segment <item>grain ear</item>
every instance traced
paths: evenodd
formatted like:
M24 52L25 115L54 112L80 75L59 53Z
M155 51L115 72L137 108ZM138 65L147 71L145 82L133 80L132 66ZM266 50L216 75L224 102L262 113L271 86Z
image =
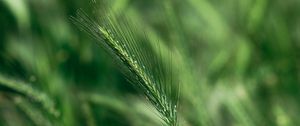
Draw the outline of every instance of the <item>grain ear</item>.
M120 12L116 14L115 12L107 13L110 15L104 15L99 22L89 16L83 11L79 10L76 16L71 18L75 25L86 32L96 40L112 57L119 66L120 70L131 84L139 91L144 94L150 103L155 107L159 114L159 115L166 125L173 126L177 126L177 108L179 87L178 84L179 81L175 81L174 72L170 66L171 58L167 59L163 59L162 53L167 51L158 51L161 53L154 53L153 48L150 44L146 35L141 36L137 34L137 27L134 22L126 17L126 15ZM162 60L170 60L167 62L163 62ZM158 45L157 48L161 48Z
M24 96L38 103L40 103L43 108L51 115L55 117L57 117L59 116L59 112L58 111L55 107L54 102L48 95L36 89L35 89L28 84L21 81L16 81L15 79L11 79L8 77L4 76L0 74L0 86L9 90L13 92Z

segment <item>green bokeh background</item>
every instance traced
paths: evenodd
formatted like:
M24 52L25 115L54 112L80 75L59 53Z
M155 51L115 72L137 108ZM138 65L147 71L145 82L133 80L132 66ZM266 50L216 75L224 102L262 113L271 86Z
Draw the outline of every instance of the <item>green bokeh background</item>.
M108 0L105 5L126 15L132 20L142 25L145 32L150 39L159 41L182 56L183 63L173 63L183 69L180 75L182 81L179 108L179 124L185 126L300 126L300 96L300 0L295 0ZM98 13L93 13L93 7L104 4L99 0L95 3L88 0L0 0L0 79L0 83L5 83L6 79L17 82L14 86L0 85L0 126L25 126L38 125L91 126L151 126L160 125L159 117L143 97L127 81L115 65L111 57L98 45L96 41L80 30L69 20L70 16L75 15L76 11L81 8L93 17L99 17ZM38 101L34 100L36 96L29 96L17 89L25 85L24 90L32 90L37 91L36 95L46 95L54 104L54 108L46 108Z

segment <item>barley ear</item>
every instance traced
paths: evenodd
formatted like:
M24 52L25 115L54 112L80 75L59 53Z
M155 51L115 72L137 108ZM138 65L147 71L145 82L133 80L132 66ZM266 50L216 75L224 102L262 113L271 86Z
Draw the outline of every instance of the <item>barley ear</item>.
M169 126L177 126L177 110L179 86L178 85L179 81L175 79L176 72L171 68L172 56L170 52L170 58L164 59L162 58L161 54L154 53L153 48L146 37L146 33L143 35L138 35L136 31L139 26L122 13L117 14L108 10L104 10L105 14L99 20L93 19L80 9L76 16L70 19L81 29L97 40L102 47L110 54L119 67L121 72L125 75L129 82L139 91L143 93L148 100L156 109L164 123ZM159 48L159 44L157 44L157 48ZM159 52L165 52L164 50Z

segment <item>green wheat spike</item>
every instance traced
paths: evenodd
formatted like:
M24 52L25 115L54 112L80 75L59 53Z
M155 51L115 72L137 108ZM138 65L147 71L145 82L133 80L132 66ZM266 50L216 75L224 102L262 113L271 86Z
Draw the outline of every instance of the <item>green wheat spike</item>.
M55 117L58 117L59 113L56 109L54 105L54 101L51 100L46 94L35 89L30 86L30 85L23 82L14 80L0 74L0 86L8 89L19 94L24 95L29 98L36 102L40 103L47 112Z
M134 33L137 29L129 18L121 14L119 17L115 16L115 13L109 12L104 11L106 15L101 18L100 23L97 22L81 10L79 10L76 17L71 17L71 20L82 30L86 32L98 41L101 46L114 58L116 62L120 67L121 72L127 77L128 81L132 83L133 86L143 93L150 102L158 111L162 120L164 121L166 125L173 126L177 126L177 112L178 94L179 90L178 85L179 81L174 79L175 73L172 69L170 64L165 64L162 60L161 54L157 55L153 52L153 48L148 42L147 37L143 36L139 36ZM171 58L163 60L169 60L170 63L173 59Z

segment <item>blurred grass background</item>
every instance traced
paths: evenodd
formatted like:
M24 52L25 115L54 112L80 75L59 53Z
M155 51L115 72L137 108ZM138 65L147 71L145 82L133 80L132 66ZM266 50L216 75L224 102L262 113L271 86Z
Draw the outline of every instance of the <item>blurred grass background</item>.
M144 30L150 40L163 43L172 50L177 50L181 56L175 56L179 62L174 64L183 69L180 75L182 81L179 108L179 124L184 126L300 126L299 114L300 106L300 0L162 0L108 0L108 6L113 9L129 15L131 19L143 25L143 27L137 27ZM134 88L127 81L114 65L113 61L97 43L85 33L77 29L68 18L80 8L87 11L90 16L98 17L97 13L93 13L94 3L90 1L70 0L0 0L0 125L7 126L55 125L74 126L86 125L91 126L101 125L110 126L149 126L160 125L159 119L152 109ZM100 0L95 4L101 4Z

